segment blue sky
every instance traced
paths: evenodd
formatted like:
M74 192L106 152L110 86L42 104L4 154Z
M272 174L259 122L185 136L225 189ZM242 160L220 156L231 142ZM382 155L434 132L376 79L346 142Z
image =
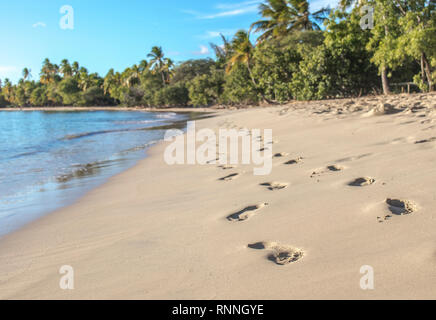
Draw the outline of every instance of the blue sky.
M3 44L0 53L0 79L9 78L15 83L21 76L21 70L25 67L31 68L34 80L38 78L42 61L48 57L53 63L58 63L65 58L71 61L77 61L91 72L97 72L103 76L112 67L119 72L145 58L151 47L155 45L162 46L167 55L176 61L212 56L209 46L210 41L219 43L219 32L229 37L239 29L247 29L253 21L258 19L258 5L262 0L164 0L158 1L144 0L16 0L0 2L0 36ZM74 10L74 29L61 29L60 20L66 14L61 14L60 9L65 5L70 5ZM327 4L335 5L336 0L312 0L311 5L312 11Z

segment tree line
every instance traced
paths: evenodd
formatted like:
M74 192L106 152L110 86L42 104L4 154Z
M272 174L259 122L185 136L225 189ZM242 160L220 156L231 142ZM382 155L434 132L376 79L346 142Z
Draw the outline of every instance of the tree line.
M31 70L25 68L18 83L14 85L7 79L0 83L0 106L60 106L64 105L85 106L97 105L148 106L208 106L216 104L237 105L257 104L261 102L282 103L292 100L306 100L353 97L369 94L388 94L402 90L398 84L412 84L415 91L427 92L435 89L436 69L436 0L341 0L335 9L324 8L315 12L310 11L308 0L267 0L259 6L260 20L253 23L249 30L240 30L230 40L221 35L222 44L211 44L216 58L190 60L175 64L172 60L166 57L161 47L153 47L145 59L121 72L112 69L103 77L89 71L78 63L64 60L58 65L46 59L43 63L38 80L32 80ZM369 11L373 20L373 27L365 30L361 25Z

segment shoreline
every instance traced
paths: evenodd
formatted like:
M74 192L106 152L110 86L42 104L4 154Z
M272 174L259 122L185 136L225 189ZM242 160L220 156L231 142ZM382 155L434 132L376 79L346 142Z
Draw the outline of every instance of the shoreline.
M95 106L97 107L44 107L6 108L0 108L0 112L3 111L11 112L12 111L25 111L23 112L32 111L47 111L62 112L85 111L131 111L154 112L176 112L180 113L185 112L208 112L220 110L221 109L205 108L200 108L190 107L182 108L184 107L176 108L152 108L130 107L101 107Z
M53 207L47 206L36 202L35 206L47 208L44 212L40 211L33 211L29 210L28 218L26 219L18 215L16 221L9 221L4 232L0 233L0 241L8 235L18 231L22 228L50 214L54 213L74 204L91 191L106 183L112 176L116 176L133 167L139 162L148 157L147 152L153 145L163 141L163 137L156 142L150 141L150 146L143 150L141 155L136 155L128 159L124 159L125 165L118 167L109 169L112 173L107 170L89 178L94 181L87 181L78 183L72 189L68 188L69 197ZM153 126L146 129L148 130L167 130L173 128L184 130L186 129L186 122L207 117L212 117L218 112L174 112L180 115L189 114L188 118L184 120L172 120L167 124L161 124L157 123ZM98 111L107 109L98 109L90 108L82 111L87 112L95 110ZM87 167L92 163L83 163L82 167ZM57 189L64 189L59 181ZM126 112L126 110L111 110L115 112ZM62 109L61 112L68 112L70 109ZM155 111L148 111L152 113L160 113ZM42 110L28 110L31 111L44 111ZM95 161L91 164L98 163L100 161ZM138 111L131 109L132 112ZM15 215L18 213L11 213ZM61 196L59 193L57 196Z
M310 105L247 109L221 113L215 117L197 121L198 128L244 127L274 129L274 153L284 153L273 160L273 172L270 176L256 177L251 173L253 166L240 166L228 171L216 166L167 166L161 158L167 143L161 142L149 149L149 156L90 192L73 205L50 214L3 238L0 244L0 289L0 297L4 299L254 299L392 299L396 298L431 299L435 297L433 286L435 239L432 209L436 204L432 191L436 172L433 168L434 142L428 138L436 135L436 108L430 94L426 100L411 98L403 101L395 97L375 101L359 100L353 105L320 103ZM304 253L300 260L285 266L276 265L268 258L269 248L298 249ZM410 215L393 215L384 201L391 197L413 201L418 209ZM59 290L59 270L62 265L72 265L77 275L75 289L70 291ZM366 264L375 268L376 290L363 291L359 286L360 268ZM228 215L262 202L269 203L267 207L261 208L247 221L233 223L225 219ZM352 188L347 183L359 177L372 177L376 183L366 186ZM290 184L282 190L270 191L263 184L273 181ZM231 173L239 173L238 179L225 182L218 180ZM253 250L248 245L262 243L266 250ZM378 217L392 215L380 224ZM391 114L389 105L394 106L397 111ZM301 162L285 164L301 157ZM338 170L327 170L334 164Z

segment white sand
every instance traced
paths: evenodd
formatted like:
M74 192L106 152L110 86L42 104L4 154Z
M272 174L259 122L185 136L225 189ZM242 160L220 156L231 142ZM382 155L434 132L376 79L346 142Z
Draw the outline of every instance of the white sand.
M436 165L436 116L436 95L406 95L363 99L293 104L285 107L261 108L223 112L218 117L199 121L196 126L215 128L226 126L273 129L274 139L273 152L286 155L273 159L273 174L264 177L252 175L252 165L223 170L216 165L169 166L162 160L165 143L153 148L150 157L87 195L74 205L49 215L0 240L0 298L67 299L316 299L436 298ZM70 264L75 270L75 290L64 291L59 288L59 267ZM373 266L375 274L375 289L366 291L360 288L360 268L364 265ZM402 209L389 208L386 199L410 200L410 214L397 215ZM245 209L246 220L225 219ZM218 179L233 173L241 173L237 179L222 182ZM399 113L391 114L391 106L399 109ZM298 158L295 164L284 164Z

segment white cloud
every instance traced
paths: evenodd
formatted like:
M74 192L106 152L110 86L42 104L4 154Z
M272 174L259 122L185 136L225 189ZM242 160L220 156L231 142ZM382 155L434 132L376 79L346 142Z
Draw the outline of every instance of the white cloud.
M258 7L261 2L260 0L250 0L242 2L230 4L226 3L217 4L215 7L218 11L214 13L206 14L201 13L191 10L183 10L183 12L193 15L198 19L203 19L207 20L225 17L237 16L249 13L254 13L258 12Z
M200 47L201 49L200 54L205 55L210 53L209 48L207 46L201 45Z
M7 73L14 72L18 69L14 66L0 66L0 73Z
M206 55L210 54L210 51L208 47L204 45L200 45L200 51L194 52L194 54L199 55Z
M201 19L214 19L222 17L236 16L244 14L249 13L257 12L257 6L250 6L252 7L240 8L242 9L237 9L230 11L225 11L214 14L202 16Z
M258 5L264 1L262 0L251 0L247 1L239 3L221 3L216 5L215 7L218 9L226 10L238 8L245 7L253 5Z
M208 31L204 34L203 35L199 35L198 38L205 39L212 39L220 37L221 35L226 36L230 36L234 35L237 31L236 29L225 29L227 30L212 31Z
M46 24L43 22L38 22L32 25L33 28L43 27L42 28L46 27Z

